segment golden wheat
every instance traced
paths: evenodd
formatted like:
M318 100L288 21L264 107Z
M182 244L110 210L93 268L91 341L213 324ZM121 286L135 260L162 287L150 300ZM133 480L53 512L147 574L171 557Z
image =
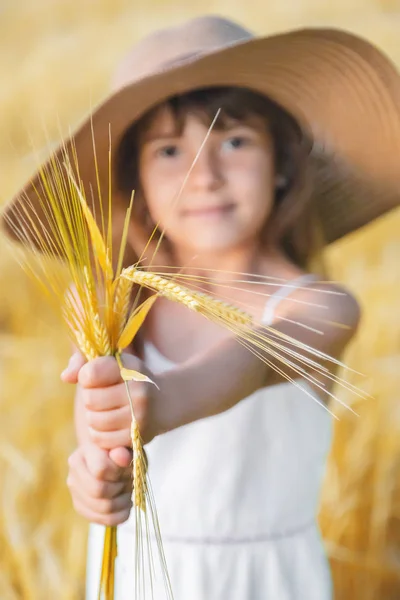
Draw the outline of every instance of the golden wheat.
M134 505L146 513L146 496L147 490L145 489L146 485L146 463L144 459L144 455L143 446L138 427L132 422L131 430L131 434L133 446L133 460L134 462L133 473L134 481L138 482L134 486L132 498Z
M114 313L118 318L119 322L119 326L118 330L114 332L115 334L115 338L119 339L126 323L125 320L129 309L133 284L131 281L126 278L120 278L117 282L114 297L114 302L113 309Z
M101 320L100 315L96 314L93 319L93 325L95 341L95 344L100 356L108 356L112 354L112 350L110 341L108 333L104 324Z
M82 189L75 180L69 160L66 155L64 162L53 161L51 168L41 170L41 183L44 194L40 200L43 211L47 218L47 230L43 234L33 222L30 204L26 205L22 203L16 207L20 218L17 226L13 225L15 233L22 244L17 253L21 264L44 292L56 308L61 309L61 313L74 342L88 360L101 356L117 355L120 343L129 345L150 308L150 303L145 302L129 315L129 300L132 284L125 280L115 281L113 267L111 261L112 249L108 243L108 236L101 232L88 206ZM106 528L100 583L99 597L110 600L114 597L114 565L117 548L116 528ZM142 460L143 450L140 435L131 404L132 416L132 443L135 454L133 465L134 488L139 510L145 510L147 484L140 479L146 479L146 465ZM54 247L62 248L65 269L52 269L47 266L54 251ZM147 379L139 373L122 368L121 375L126 379ZM125 249L121 245L119 257L120 263ZM161 540L159 546L162 555Z
M96 349L95 349L87 338L83 331L77 330L73 332L75 337L76 342L80 350L85 357L89 360L96 359L99 355Z
M250 315L234 306L212 297L204 293L193 291L157 274L143 271L132 266L123 270L121 274L121 278L125 278L130 281L156 291L161 295L171 300L182 304L190 309L205 315L209 316L211 310L216 317L220 316L237 323L249 326L253 324L253 319Z

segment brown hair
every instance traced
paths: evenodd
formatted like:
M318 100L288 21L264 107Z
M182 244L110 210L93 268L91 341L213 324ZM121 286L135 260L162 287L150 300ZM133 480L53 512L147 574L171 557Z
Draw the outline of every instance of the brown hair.
M167 106L172 110L176 123L178 135L182 130L188 113L195 114L209 127L220 109L220 113L214 125L215 129L223 129L233 121L245 121L253 116L263 117L273 138L275 158L275 173L280 175L284 184L276 188L274 207L262 233L262 239L279 245L290 260L300 267L306 268L316 251L320 249L316 224L316 216L312 200L310 174L307 168L310 143L298 124L290 115L274 102L261 95L243 88L220 87L195 90L183 95L174 96L164 103L153 108L127 130L122 140L117 154L116 167L116 178L119 189L129 197L133 189L140 193L140 179L138 171L138 153L141 136L161 106ZM139 200L136 204L137 218L145 219L147 210L144 202Z

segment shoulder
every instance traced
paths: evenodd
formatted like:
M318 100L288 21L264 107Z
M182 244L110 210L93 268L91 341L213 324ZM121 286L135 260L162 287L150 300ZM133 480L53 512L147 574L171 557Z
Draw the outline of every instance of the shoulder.
M278 324L281 319L281 325L289 335L316 348L336 356L340 355L357 331L361 317L361 312L359 304L354 296L343 286L335 282L320 281L316 279L294 290L287 300L279 306L276 315Z
M316 282L309 285L309 293L319 305L317 312L319 314L327 313L329 320L336 324L348 327L352 330L356 330L359 324L361 317L361 309L359 304L355 297L350 292L350 291L340 284L328 282ZM309 312L312 312L312 307L309 307Z

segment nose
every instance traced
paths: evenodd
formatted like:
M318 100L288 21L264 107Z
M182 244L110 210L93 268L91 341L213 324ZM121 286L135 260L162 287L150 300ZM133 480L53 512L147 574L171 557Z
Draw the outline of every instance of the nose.
M223 181L223 176L220 163L217 155L213 150L212 146L208 146L206 142L198 152L194 159L189 177L192 187L195 189L210 191L218 189L221 185Z

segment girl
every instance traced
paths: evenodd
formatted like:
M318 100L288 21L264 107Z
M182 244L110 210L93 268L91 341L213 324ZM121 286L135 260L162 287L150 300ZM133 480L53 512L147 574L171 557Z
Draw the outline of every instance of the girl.
M260 40L225 19L206 17L154 35L138 45L116 73L117 90L93 116L100 174L106 170L109 122L113 132L115 207L127 205L132 189L136 190L134 215L129 236L133 254L139 255L156 222L166 231L164 254L155 261L173 268L185 266L186 273L207 274L207 290L251 311L256 319L337 358L355 333L359 319L358 303L345 291L333 284L320 285L308 269L323 234L329 243L388 210L395 204L393 158L398 151L399 137L381 126L379 108L399 86L397 73L380 53L358 38L332 31L302 31ZM160 388L131 382L136 417L147 448L150 476L158 511L168 568L176 600L328 600L332 594L330 575L316 521L320 488L331 441L331 421L328 411L307 396L307 392L327 403L329 388L323 395L317 378L312 388L305 380L296 387L241 346L228 333L181 306L162 299L156 302L142 330L141 347L124 359L128 366L147 371ZM134 598L134 522L130 517L130 411L115 360L105 357L86 364L75 354L62 379L79 384L76 399L77 449L70 459L68 481L76 510L91 522L86 599L97 599L104 525L120 525L116 599ZM90 123L86 123L74 137L84 182L94 181L89 167ZM234 282L232 273L251 273L265 278L259 294L251 294L252 285ZM396 107L387 100L385 109L396 128L400 121ZM311 324L322 321L323 337L298 324ZM154 599L165 598L163 582L155 582ZM356 86L363 82L363 106L357 104ZM346 108L346 127L343 123L342 105Z

